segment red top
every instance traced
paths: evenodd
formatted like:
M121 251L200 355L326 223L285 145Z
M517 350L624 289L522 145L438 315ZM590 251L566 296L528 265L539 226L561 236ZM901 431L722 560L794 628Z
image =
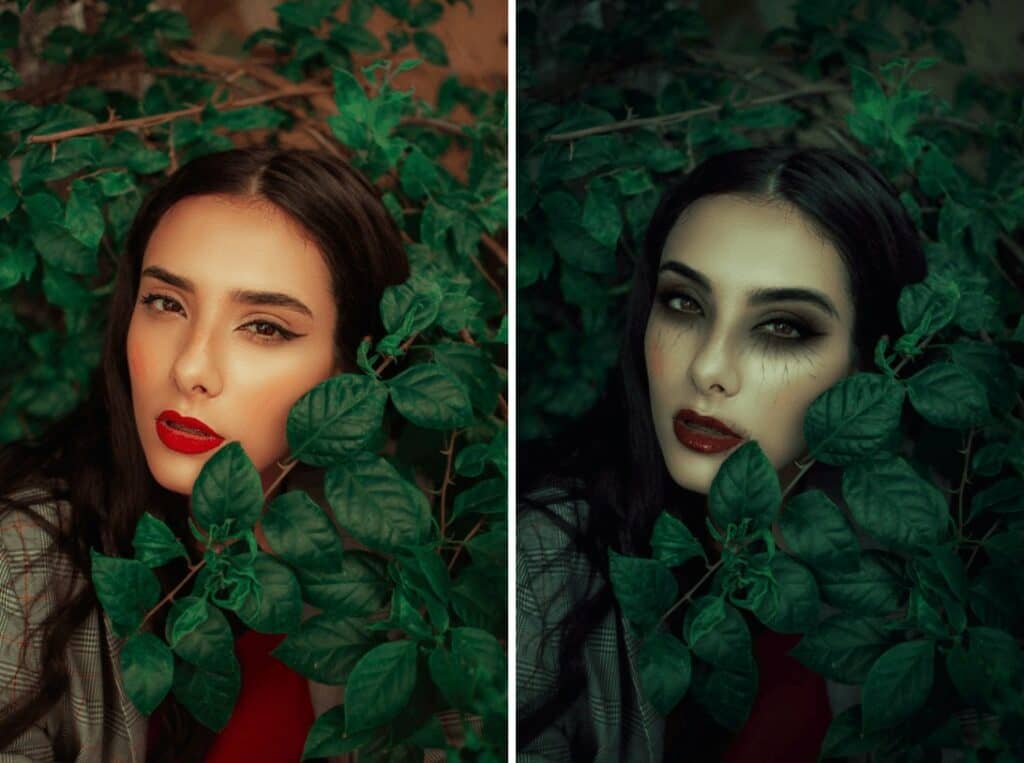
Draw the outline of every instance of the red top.
M217 736L206 757L206 763L284 763L300 760L308 732L315 720L307 680L269 654L285 638L284 634L265 634L247 630L235 640L235 651L241 667L241 691L235 708L226 726ZM148 730L148 746L153 750L158 743L158 713L153 713Z
M754 652L759 674L758 692L749 718L733 739L723 759L723 763L813 763L818 760L821 746L832 718L825 680L787 654L801 639L800 635L779 634L766 629L754 639Z

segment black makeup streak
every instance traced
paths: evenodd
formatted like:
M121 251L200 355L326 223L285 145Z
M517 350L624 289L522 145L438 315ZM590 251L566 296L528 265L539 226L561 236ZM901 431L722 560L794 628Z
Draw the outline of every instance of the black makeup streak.
M239 303L254 306L271 306L295 310L313 319L313 313L306 305L297 298L281 292L242 290L234 290L229 295L232 300ZM170 272L158 266L148 266L142 272L142 276L150 276L182 290L187 293L194 294L195 290L194 284L188 279Z

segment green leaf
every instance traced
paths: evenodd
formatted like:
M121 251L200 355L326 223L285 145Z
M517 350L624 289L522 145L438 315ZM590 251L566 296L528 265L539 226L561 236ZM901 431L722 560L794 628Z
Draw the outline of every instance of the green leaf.
M875 118L883 118L887 107L887 99L878 81L869 71L854 65L851 69L852 93L854 102L858 109L866 115Z
M387 382L393 404L402 416L418 426L433 429L452 429L467 426L473 417L472 407L467 390L447 368L436 363L422 363L407 369Z
M136 559L149 567L158 567L179 556L188 560L188 555L181 541L177 539L169 527L162 521L148 512L144 512L137 525L132 542Z
M443 188L440 173L436 164L429 159L420 149L414 148L408 155L403 164L399 175L402 189L409 198L417 201ZM395 330L388 327L389 331Z
M220 609L195 596L189 596L174 601L166 620L165 635L168 643L177 655L187 662L202 669L226 675L239 667L234 652L234 637L226 617Z
M897 567L898 561L881 551L868 550L861 555L858 570L851 572L819 571L819 589L825 602L849 613L878 616L891 613L900 607L906 596L907 583Z
M132 175L127 171L117 170L100 173L96 178L103 195L109 198L122 195L134 189L135 185Z
M121 673L126 693L138 711L144 715L150 715L163 700L171 689L174 673L174 662L172 652L162 640L150 633L133 634L125 643L120 654Z
M232 131L239 131L257 129L273 129L278 127L288 119L287 115L276 109L263 105L254 105L241 108L236 108L218 112L206 122L212 127L220 127Z
M381 299L380 308L382 320L388 333L398 335L400 341L413 334L423 331L431 326L437 319L443 296L440 286L434 281L423 278L412 277L403 283L386 288Z
M1004 348L982 342L969 340L961 338L948 347L951 362L955 365L967 370L984 385L990 406L994 410L1007 412L1013 409L1017 402L1017 390L1019 386L1009 354Z
M339 524L359 541L370 548L390 553L402 547L419 545L425 541L430 531L430 508L422 492L399 476L398 472L383 459L366 454L359 454L345 463L329 470L325 483L325 493Z
M237 611L239 618L253 630L263 633L290 633L298 627L302 612L302 602L299 584L295 576L289 568L265 554L259 554L253 562L253 571L259 583L259 596L250 595Z
M618 205L618 195L613 182L605 178L597 178L589 184L582 214L582 225L596 240L609 247L615 247L622 230L622 217Z
M0 57L0 91L10 90L19 87L23 84L21 77L6 58Z
M328 467L365 448L381 426L387 399L387 388L375 379L364 375L344 373L329 378L317 385L298 400L289 412L286 429L291 455L310 465Z
M655 523L651 541L654 558L670 567L677 566L696 556L700 556L706 560L706 555L702 547L684 523L664 510L658 517Z
M688 690L691 678L692 664L689 648L671 634L658 632L652 635L642 645L637 658L640 683L645 695L659 714L665 717L682 699Z
M858 567L860 546L855 532L839 508L821 490L808 490L793 497L782 510L779 523L780 531L786 543L794 554L816 567L838 571L853 571Z
M972 498L969 520L973 520L977 516L985 512L991 512L999 514L1012 514L1024 511L1024 480L1015 477L1001 480L979 492Z
M984 423L990 416L986 391L984 387L970 372L951 363L934 363L908 379L908 394L911 403L921 416L936 426L957 429L963 429Z
M91 182L76 179L72 184L65 213L65 225L69 233L82 244L91 250L95 250L98 246L104 233L106 224L102 212L99 200Z
M935 642L926 640L915 640L893 646L881 655L869 671L863 687L863 726L865 733L893 727L907 720L924 705L934 681Z
M926 336L943 328L955 318L960 296L960 290L954 281L938 273L930 273L923 282L906 285L901 292L897 306L901 324L906 332L918 338Z
M302 623L296 631L290 634L272 652L273 656L303 676L328 685L344 685L357 662L374 644L373 637L362 616L354 616L346 612L333 611L313 616Z
M400 712L410 699L416 680L416 642L409 640L401 640L380 645L363 655L350 674L346 688L346 704L347 710L346 729L349 734L383 725Z
M6 162L0 162L0 219L6 218L21 202L21 200L11 174L10 165ZM0 117L0 130L7 130L1 118Z
M444 342L431 347L435 360L452 371L468 390L471 402L475 409L481 413L488 414L493 412L497 404L500 382L493 363L487 352L480 347L454 342Z
M902 550L912 550L937 544L945 535L949 518L945 497L937 487L922 479L906 461L898 456L855 464L844 470L842 492L854 519L865 531L889 546Z
M346 553L341 570L304 572L302 568L297 569L297 573L304 600L321 609L332 609L353 614L370 615L383 609L386 605L390 587L385 579L384 564L377 555L358 550L351 550Z
M338 705L326 711L316 719L307 736L301 760L342 755L353 751L373 740L374 732L366 731L350 736L346 734L344 706Z
M350 24L339 23L329 33L330 40L342 49L358 53L371 54L382 50L382 45L379 39L371 32L361 26Z
M432 0L422 0L412 7L408 20L411 27L423 27L432 25L440 19L443 13L444 7L439 3Z
M745 519L751 519L753 528L764 529L771 527L781 504L781 490L776 472L756 441L748 441L732 452L722 465L712 482L709 494L709 513L716 524L722 529L731 524L739 524Z
M666 566L661 561L621 555L613 550L609 550L610 577L614 594L626 618L643 627L652 626L672 604L678 592L676 581Z
M723 669L743 673L753 670L752 643L750 631L740 612L717 596L704 596L693 602L687 610L684 620L683 635L694 655L706 662Z
M298 27L309 28L317 28L325 18L334 14L342 0L292 0L276 6L273 9L281 21Z
M24 197L22 207L28 215L31 223L31 240L36 249L46 262L64 271L77 274L92 274L96 269L96 253L83 245L64 228L65 213L60 201L49 192L40 192Z
M877 750L886 740L882 733L865 734L862 729L862 705L854 705L835 717L829 727L820 752L821 759L838 758L846 756L857 756Z
M110 557L91 549L92 582L99 600L112 622L128 631L138 627L147 611L156 605L161 593L159 581L150 569L140 561Z
M635 196L654 189L654 185L648 172L642 169L633 168L616 171L613 176L618 187L619 192L624 196ZM685 155L683 159L685 164ZM668 171L664 169L660 171Z
M834 465L843 466L857 462L866 457L875 455L880 448L886 449L899 432L900 416L905 393L903 385L882 374L857 373L843 379L816 399L809 407L805 416L804 433L810 452L810 457Z
M422 30L418 30L413 35L413 42L416 49L421 56L427 61L436 65L447 66L449 62L444 45L440 39L432 33Z
M241 675L237 662L233 662L230 669L222 673L202 669L187 662L178 662L174 672L173 692L178 701L198 720L213 731L220 731L225 727L232 714L241 689Z
M732 671L716 668L694 683L693 690L695 697L699 703L706 707L712 718L727 729L738 731L749 717L757 692L757 677L756 672L737 673Z
M818 627L803 637L799 643L790 653L797 660L826 679L847 684L863 684L870 668L891 643L886 633L886 622L883 618L858 616L839 613L822 622Z
M260 475L238 441L232 441L217 450L203 466L195 482L192 493L192 509L195 520L208 532L215 526L220 528L227 538L236 536L252 528L262 513L264 500Z
M35 252L30 248L23 245L12 248L0 242L0 290L8 289L23 280L28 281L35 269L37 258Z
M336 572L342 569L343 549L341 538L325 511L303 491L295 490L280 495L274 499L262 517L261 525L267 540L273 552L291 565L312 572Z
M459 493L454 501L451 519L453 520L467 513L471 513L483 515L501 515L505 513L508 504L507 497L507 480L500 478L492 478L482 481Z
M813 575L808 568L784 554L776 553L769 563L769 576L756 578L749 597L754 612L759 620L778 633L805 633L817 624L820 607L817 584Z
M44 263L42 284L44 293L51 305L62 307L67 311L87 309L93 300L93 295L87 287L77 278L47 263Z
M1012 685L1024 667L1024 656L1014 637L1003 630L981 626L968 629L966 644L956 644L946 655L946 665L950 678L960 695L972 705L991 706L998 690Z

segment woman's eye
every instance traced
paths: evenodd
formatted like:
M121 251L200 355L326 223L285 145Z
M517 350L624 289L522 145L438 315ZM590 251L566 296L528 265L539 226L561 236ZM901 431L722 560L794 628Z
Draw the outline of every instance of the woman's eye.
M142 304L149 306L154 310L158 312L183 312L183 309L179 302L171 298L157 294L147 294L142 299Z
M686 313L699 312L700 308L698 304L689 296L682 294L674 294L671 293L663 295L662 300L663 304L669 309L678 312Z
M764 325L772 328L776 330L768 332L775 336L782 339L787 339L798 340L804 338L807 332L798 326L788 321L780 320L767 321Z
M274 323L266 321L253 321L240 327L263 340L288 340L294 338L295 334Z

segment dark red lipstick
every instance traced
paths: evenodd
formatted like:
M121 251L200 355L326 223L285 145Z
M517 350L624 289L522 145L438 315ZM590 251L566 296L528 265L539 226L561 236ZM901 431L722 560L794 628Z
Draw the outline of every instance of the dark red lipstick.
M743 442L744 438L718 419L701 415L690 409L679 410L673 419L674 433L681 444L694 451L705 454L714 454L730 450Z
M156 421L156 428L159 439L170 449L186 454L199 454L215 448L223 442L224 438L218 434L203 422L197 419L184 416L172 410L166 410L160 413Z

